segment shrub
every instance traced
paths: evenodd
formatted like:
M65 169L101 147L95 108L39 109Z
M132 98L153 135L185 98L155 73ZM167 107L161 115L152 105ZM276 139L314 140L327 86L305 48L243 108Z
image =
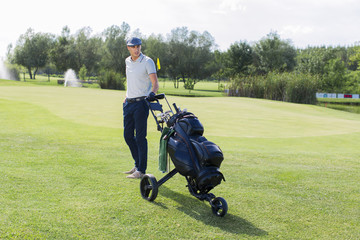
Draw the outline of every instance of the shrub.
M87 69L85 65L82 65L82 66L79 71L79 76L80 80L85 80L86 78L87 73Z
M316 94L320 81L318 77L314 75L291 72L293 73L278 73L272 72L264 76L237 76L231 79L229 90L229 96L236 96L258 98L298 103L315 104L316 102Z
M262 76L242 76L238 75L230 80L229 95L232 96L250 97L255 98L263 98L264 96L264 77Z
M21 81L20 80L20 73L19 69L15 66L12 65L8 67L8 68L10 75L11 80Z
M193 90L194 88L195 83L196 85L196 81L195 79L187 78L186 77L184 84L184 88L189 90Z
M278 73L270 72L266 77L264 98L268 99L281 101L285 101L286 95L286 86L289 81L291 81L291 75L290 77L288 73Z
M316 93L320 82L318 77L313 75L300 73L291 73L292 76L291 81L288 82L286 89L286 101L290 102L308 104L316 104Z
M109 89L124 90L125 88L125 79L121 77L120 73L118 73L112 70L103 70L99 76L99 84L102 89Z

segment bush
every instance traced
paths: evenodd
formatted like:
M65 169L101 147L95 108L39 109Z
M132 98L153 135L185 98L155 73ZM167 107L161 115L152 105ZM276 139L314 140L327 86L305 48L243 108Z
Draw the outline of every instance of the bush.
M298 103L315 104L316 102L316 92L320 82L318 77L308 74L294 73L278 73L272 72L265 76L238 76L232 79L230 84L229 91L229 96L236 96L258 98Z
M264 83L264 77L259 75L260 76L242 76L238 75L230 80L229 95L232 96L252 97L253 98L263 98L264 96L264 89L265 91Z
M103 70L100 75L99 78L99 84L102 89L110 89L121 90L125 90L125 79L121 77L120 73L118 73L112 70Z
M292 76L291 81L288 82L286 89L286 101L289 102L308 104L316 104L316 93L320 82L319 77L308 74L303 74L291 73Z
M284 101L286 100L286 88L287 84L291 81L291 77L290 74L286 73L279 73L271 72L266 76L265 85L265 93L264 98L273 100Z
M85 65L82 65L82 66L79 71L79 76L80 80L85 80L86 78L87 73L87 69Z
M20 72L16 66L11 65L11 66L8 67L8 68L10 75L11 80L21 81L20 80Z
M196 83L196 80L195 79L187 78L186 77L184 84L184 88L189 90L193 90Z

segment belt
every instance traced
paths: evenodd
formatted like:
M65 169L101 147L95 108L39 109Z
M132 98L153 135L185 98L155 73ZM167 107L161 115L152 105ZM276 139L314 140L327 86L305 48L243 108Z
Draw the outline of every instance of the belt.
M128 103L132 103L144 100L146 98L144 95L143 97L131 98L126 98L126 100Z

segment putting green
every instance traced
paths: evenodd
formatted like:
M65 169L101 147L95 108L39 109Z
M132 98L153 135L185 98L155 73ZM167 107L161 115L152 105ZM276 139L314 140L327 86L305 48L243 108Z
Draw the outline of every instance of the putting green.
M167 96L170 103L176 102L179 107L184 108L198 116L205 127L205 135L210 136L220 136L250 138L287 138L300 137L323 136L360 132L360 115L309 105L296 104L258 99L225 97L197 98L190 98ZM44 107L61 118L79 123L96 126L102 126L114 128L122 128L122 103L126 92L120 91L78 88L68 88L41 86L2 86L0 98L31 103ZM150 114L149 119L149 132L156 132L155 122ZM163 102L164 108L167 103Z

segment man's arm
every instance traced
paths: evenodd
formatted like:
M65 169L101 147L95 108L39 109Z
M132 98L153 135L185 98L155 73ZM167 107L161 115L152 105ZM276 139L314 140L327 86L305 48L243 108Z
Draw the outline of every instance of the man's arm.
M159 88L159 85L157 75L156 73L153 73L149 74L149 75L152 85L152 92L154 92L156 94Z

